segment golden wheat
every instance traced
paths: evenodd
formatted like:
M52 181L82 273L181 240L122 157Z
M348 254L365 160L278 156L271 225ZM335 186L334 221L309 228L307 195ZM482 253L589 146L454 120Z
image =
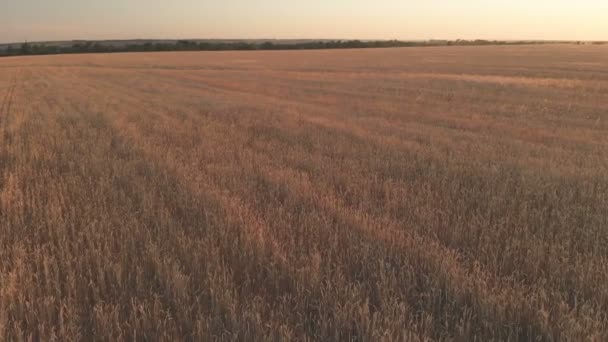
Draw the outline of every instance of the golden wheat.
M608 334L608 46L455 47L326 51L159 53L4 58L0 62L0 340L17 340L606 340Z

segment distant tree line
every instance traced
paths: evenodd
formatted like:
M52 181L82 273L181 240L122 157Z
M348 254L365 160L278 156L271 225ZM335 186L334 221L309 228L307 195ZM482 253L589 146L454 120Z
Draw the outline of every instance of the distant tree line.
M198 41L182 40L170 43L158 42L134 43L121 45L98 42L79 42L69 46L64 46L45 44L22 43L18 48L10 45L5 49L0 51L0 56L39 55L87 53L145 52L166 51L229 51L252 50L297 50L330 49L377 48L402 47L447 46L462 45L466 46L473 45L508 45L549 43L547 42L516 41L476 40L462 40L457 40L401 41L397 40L377 41L344 40L299 42L295 43L253 42Z

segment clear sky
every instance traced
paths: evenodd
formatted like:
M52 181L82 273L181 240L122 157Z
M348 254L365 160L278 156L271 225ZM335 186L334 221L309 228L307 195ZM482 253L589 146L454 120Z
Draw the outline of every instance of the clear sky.
M608 0L353 0L94 0L0 0L0 42L78 39L184 38L302 38L417 39L556 39L579 40L608 40Z

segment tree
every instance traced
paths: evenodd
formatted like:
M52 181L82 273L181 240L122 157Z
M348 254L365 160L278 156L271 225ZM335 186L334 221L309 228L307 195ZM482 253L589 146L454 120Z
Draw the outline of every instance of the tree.
M275 46L274 45L272 42L264 42L261 46L260 48L263 50L273 50Z
M27 42L26 42L22 44L20 50L20 54L24 55L28 55L31 54L31 48L29 43Z

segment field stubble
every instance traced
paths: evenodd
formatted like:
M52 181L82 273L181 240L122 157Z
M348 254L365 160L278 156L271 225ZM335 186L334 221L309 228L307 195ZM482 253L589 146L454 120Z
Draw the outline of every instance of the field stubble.
M173 340L177 339L268 340L602 340L608 338L608 52L605 46L521 46L513 47L456 47L331 51L170 53L25 57L0 60L0 322L0 336L7 340Z

